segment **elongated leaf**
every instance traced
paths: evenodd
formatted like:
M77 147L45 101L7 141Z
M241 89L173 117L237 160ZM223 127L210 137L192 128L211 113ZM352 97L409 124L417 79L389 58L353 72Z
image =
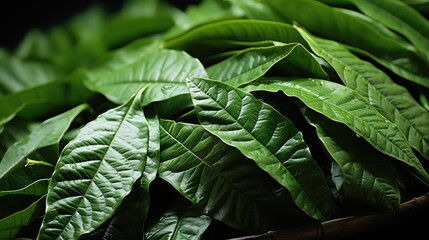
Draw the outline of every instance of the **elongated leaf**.
M292 225L297 222L301 222L302 216L296 213L300 210L293 207L288 193L280 190L280 186L256 166L253 161L242 156L239 151L227 145L198 125L161 121L161 162L159 170L159 176L171 184L183 195L206 214L231 226L250 232L259 233L280 227L278 223L282 222L285 226ZM273 207L273 202L277 202L280 207ZM295 219L292 224L286 219Z
M82 111L88 107L88 105L84 104L76 107L66 112L45 121L35 130L28 136L11 146L5 154L0 162L0 184L2 190L7 190L21 188L31 183L35 180L32 172L28 169L24 168L26 157L31 153L38 149L59 143L60 140L69 127L74 118Z
M60 107L80 104L86 101L90 95L90 92L84 88L78 73L74 76L70 76L70 77L40 85L7 95L0 98L0 127L12 119L19 113L20 113L29 118L39 115L53 109Z
M252 91L257 90L263 90L275 92L282 90L286 95L299 98L305 104L312 109L335 121L343 123L381 152L398 160L408 165L412 173L424 183L429 185L429 176L413 152L405 137L395 124L389 121L370 105L368 101L353 90L342 85L327 81L316 79L291 79L287 80L283 79L263 79L254 82L253 85L246 86L246 90Z
M382 58L378 57L371 53L367 51L360 49L351 47L347 47L348 49L357 54L365 56L370 58L377 62L383 66L390 70L397 75L409 81L429 89L429 69L426 65L420 64L412 60L410 57L390 56L387 55Z
M44 211L45 202L46 196L43 196L24 210L20 211L0 220L0 238L6 240L11 240L15 238L21 227L27 226L28 225L43 215Z
M416 49L408 43L402 40L383 26L370 21L367 17L356 12L339 8L334 8L313 0L292 0L288 1L274 0L232 0L232 3L245 11L247 15L253 18L279 21L284 22L291 23L295 22L314 34L321 37L334 40L355 48L365 53L400 76L427 87L429 80L429 71L424 61L416 55Z
M392 211L397 210L401 201L401 196L398 184L395 178L396 171L395 167L387 156L376 150L364 140L356 136L354 132L349 129L344 125L331 121L323 116L310 110L304 114L316 128L318 137L333 159L338 165L343 175L344 181L339 187L340 196L355 201L359 201L374 207L375 209Z
M104 94L107 98L116 103L125 103L132 95L136 94L139 90L144 89L142 97L142 105L144 106L156 101L161 101L179 95L187 93L185 78L188 76L199 76L203 77L207 75L204 68L198 60L191 57L184 52L164 49L157 51L150 51L146 54L130 63L116 68L111 68L102 66L98 69L88 72L88 77L85 83L91 90Z
M230 41L251 42L271 40L286 43L299 43L306 44L305 42L295 29L290 25L277 22L249 19L251 20L240 19L242 20L227 20L214 23L210 23L194 28L183 34L174 38L166 40L164 47L167 48L181 49L200 59L205 57L209 54L222 52L236 49L237 45L235 44L225 44L225 41ZM200 50L202 49L206 50L203 52Z
M196 240L201 239L204 232L207 228L211 222L211 218L205 215L202 215L197 211L191 207L185 208L181 208L179 207L165 212L158 222L157 222L148 228L145 233L145 239L150 240L164 239L165 240L174 240L183 239Z
M47 82L55 79L58 74L48 65L43 63L35 62L24 62L14 56L10 56L4 52L0 50L0 65L2 66L0 70L0 96L2 96L28 88L43 84Z
M329 62L339 75L345 85L351 88L364 97L383 115L390 121L397 125L407 139L410 145L420 152L425 158L429 159L429 114L413 97L405 88L392 81L389 76L368 62L361 60L336 42L321 39L312 36L303 30L298 28L298 30L307 41L314 52Z
M8 195L25 195L42 196L46 194L48 185L49 179L40 179L35 181L27 186L23 188L14 190L0 191L0 197Z
M335 209L331 195L324 180L323 172L312 158L308 147L303 140L302 135L288 119L280 114L270 106L262 102L249 94L220 82L196 78L192 78L187 81L193 102L196 108L197 115L203 127L229 145L236 147L247 157L255 161L259 167L268 173L273 178L288 189L296 205L312 218L320 219L329 218Z
M46 214L37 239L76 239L80 236L96 229L112 217L125 196L130 193L134 183L141 175L147 159L148 137L148 126L141 107L141 93L128 102L104 113L81 129L77 137L68 144L63 150L54 172L49 187Z
M14 144L25 137L27 137L40 123L36 121L22 120L15 120L5 124L4 130L0 135L0 158L3 158L4 155L7 150Z
M417 51L424 60L429 63L429 21L417 11L408 5L397 0L392 1L386 0L371 1L363 0L352 0L353 3L364 13L382 23L388 27L402 34L409 39L412 44L416 47Z
M210 78L224 81L234 86L239 86L250 82L262 76L271 68L276 64L282 62L281 66L285 72L301 76L305 75L320 76L317 78L327 78L327 75L313 56L308 52L299 44L278 44L280 45L269 47L253 48L247 49L232 57L208 68L207 71Z

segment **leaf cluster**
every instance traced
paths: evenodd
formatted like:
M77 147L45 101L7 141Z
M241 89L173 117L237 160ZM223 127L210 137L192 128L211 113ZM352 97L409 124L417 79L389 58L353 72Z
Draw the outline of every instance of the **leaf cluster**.
M0 239L223 239L263 233L273 230L301 226L358 214L375 213L396 213L401 204L428 191L429 181L429 38L429 1L393 0L230 0L226 1L206 0L182 10L158 0L126 1L121 9L112 15L99 6L91 8L62 25L45 32L36 30L29 32L16 49L0 49Z

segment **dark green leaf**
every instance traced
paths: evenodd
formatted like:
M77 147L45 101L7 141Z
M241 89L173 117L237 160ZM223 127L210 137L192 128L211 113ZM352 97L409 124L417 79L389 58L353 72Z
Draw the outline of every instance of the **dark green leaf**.
M3 240L11 240L15 238L20 228L30 224L31 223L42 216L44 214L45 202L46 197L44 196L39 199L24 210L17 212L7 217L0 220L0 238Z
M171 184L183 195L206 214L236 228L255 233L267 231L279 227L282 222L284 226L295 224L286 219L294 219L297 223L302 219L290 198L289 194L282 190L280 186L256 166L253 161L244 157L235 149L227 145L198 125L161 121L161 162L159 170L159 176ZM280 208L273 206L281 206Z
M24 187L20 189L12 190L0 191L0 197L8 195L25 195L42 196L46 194L48 185L49 179L39 179Z
M403 87L392 81L389 76L370 63L359 59L339 44L333 41L325 40L312 36L298 27L298 30L307 41L314 52L325 59L337 72L345 85L353 89L359 94L366 98L376 109L390 121L396 124L407 139L410 145L420 152L425 158L429 159L429 112L416 102L412 95Z
M196 240L201 239L204 232L207 228L211 222L211 218L205 215L201 214L192 207L185 208L179 207L165 212L161 218L156 223L152 225L146 230L145 235L145 239L150 240L156 240L160 239L167 240L177 240L181 239L186 240Z
M395 167L387 156L376 150L369 144L361 138L357 137L355 133L349 129L344 125L334 122L313 111L309 110L304 114L316 128L318 136L333 159L338 165L341 171L344 180L338 187L340 196L355 201L359 201L374 207L375 209L392 211L397 210L401 201L401 196L398 183L396 181L395 176L396 172Z
M26 158L33 152L38 149L59 143L60 140L69 127L71 123L77 115L88 107L88 105L84 104L76 107L66 112L49 119L40 124L31 134L12 145L4 155L2 160L0 162L0 182L2 190L7 190L21 188L33 182L35 177L30 170L32 169L25 169Z
M187 82L198 117L203 127L229 145L236 147L247 157L255 161L257 165L282 185L288 189L296 205L311 217L319 220L329 218L333 213L335 209L332 197L325 182L323 173L312 157L308 147L304 141L301 132L285 117L279 113L269 105L262 102L250 94L220 82L191 77Z
M304 48L299 44L284 44L278 43L277 45L269 47L250 48L242 51L230 58L226 60L207 68L207 72L210 78L224 81L234 86L239 86L250 82L262 76L271 68L276 64L281 65L282 70L290 74L294 74L300 76L311 76L319 78L327 78L327 75L313 56Z
M253 82L245 88L250 91L261 90L276 92L282 90L286 95L299 98L306 105L316 111L337 122L343 123L381 152L398 160L408 165L412 173L424 183L429 185L429 176L416 156L402 133L395 124L389 121L376 110L368 101L353 90L342 85L327 81L316 79L264 79Z

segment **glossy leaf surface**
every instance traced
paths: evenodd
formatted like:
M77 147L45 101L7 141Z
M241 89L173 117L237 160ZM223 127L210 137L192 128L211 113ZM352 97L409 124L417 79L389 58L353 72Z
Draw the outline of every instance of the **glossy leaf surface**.
M289 216L299 222L302 217L297 214L297 209L293 208L293 204L287 192L281 190L281 186L263 173L251 160L244 157L235 149L227 145L198 125L178 123L171 121L161 121L161 138L162 148L159 175L173 186L183 195L206 214L236 228L255 233L267 231L276 227L276 220ZM273 202L278 203L281 209L272 207Z
M331 195L324 181L323 173L312 157L309 150L302 137L302 133L285 117L280 114L269 105L262 102L244 91L231 87L221 82L196 78L192 78L187 81L194 105L200 122L203 127L229 145L236 147L247 157L255 161L259 167L265 171L278 182L289 190L295 204L307 214L316 219L323 219L329 217L335 209Z
M313 56L308 52L299 44L279 44L280 45L270 47L252 48L244 50L226 60L207 68L208 75L211 79L222 80L234 86L239 86L250 82L262 76L277 63L283 71L287 73L294 73L298 76L303 75L312 75L318 78L327 78L327 75Z
M138 58L134 59L126 64L118 65L112 68L103 66L88 73L88 78L85 83L91 90L99 92L103 94L110 100L120 104L126 102L132 95L136 94L139 90L144 89L142 95L142 105L144 106L156 101L161 101L179 95L187 93L185 78L188 76L206 76L205 69L198 60L191 57L184 52L179 51L162 49L158 51L150 51Z
M395 123L407 139L410 145L419 151L425 158L429 159L429 114L414 98L405 88L392 81L389 76L370 63L362 60L352 54L342 46L335 42L318 38L310 35L302 29L298 29L311 47L314 52L325 59L337 72L345 85L353 89L359 94L368 99L369 103L391 122Z
M126 195L130 193L133 184L141 175L146 162L148 143L148 129L146 120L141 107L141 95L139 94L128 102L102 114L82 128L78 136L65 147L57 164L49 186L46 215L39 233L38 239L54 238L59 239L76 239L80 236L96 229L109 219L117 209Z
M346 125L382 153L397 159L409 166L411 171L425 184L429 184L429 176L418 159L413 152L405 137L394 123L390 122L371 106L367 100L348 87L328 81L316 79L263 79L245 87L248 91L260 90L264 90L273 92L282 91L287 95L299 98L305 105L333 120L342 123Z

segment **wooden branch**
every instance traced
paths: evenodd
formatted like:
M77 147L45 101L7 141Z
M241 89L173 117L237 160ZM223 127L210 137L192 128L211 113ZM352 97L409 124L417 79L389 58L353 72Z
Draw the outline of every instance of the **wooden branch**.
M231 240L324 240L341 238L373 230L396 223L400 222L412 217L416 217L428 211L429 209L429 193L424 195L410 200L401 204L397 212L393 213L378 214L360 215L334 219L326 221L316 224L308 225L296 228L276 230L268 232L263 234L230 239Z

